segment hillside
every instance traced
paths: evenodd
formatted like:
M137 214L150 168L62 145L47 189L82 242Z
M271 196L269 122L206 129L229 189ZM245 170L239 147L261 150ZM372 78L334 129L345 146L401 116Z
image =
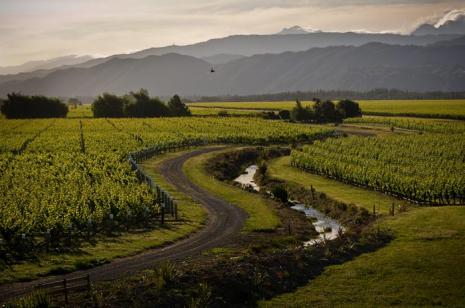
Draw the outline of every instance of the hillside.
M458 91L465 90L465 45L413 46L405 46L371 43L359 47L347 46L320 48L315 48L302 52L288 52L280 54L266 54L238 59L215 67L216 73L210 73L210 63L190 56L171 54L160 56L151 56L141 59L115 59L90 68L72 68L55 72L45 77L16 82L12 81L0 85L0 95L15 91L19 92L61 96L96 95L106 91L120 94L141 88L147 88L153 94L163 96L178 93L182 95L205 95L271 93L286 91L322 89L334 89L365 90L377 88L394 88L413 91Z

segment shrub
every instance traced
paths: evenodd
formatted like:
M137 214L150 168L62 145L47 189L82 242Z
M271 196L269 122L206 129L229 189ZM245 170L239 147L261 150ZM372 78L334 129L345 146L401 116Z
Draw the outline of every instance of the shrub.
M279 116L275 113L272 111L265 111L261 113L261 117L264 119L272 120L276 120L279 119Z
M284 203L286 203L288 200L288 193L284 186L280 185L277 185L272 188L271 192L275 198Z
M289 120L290 118L290 111L286 110L280 110L278 113L279 118L283 120Z

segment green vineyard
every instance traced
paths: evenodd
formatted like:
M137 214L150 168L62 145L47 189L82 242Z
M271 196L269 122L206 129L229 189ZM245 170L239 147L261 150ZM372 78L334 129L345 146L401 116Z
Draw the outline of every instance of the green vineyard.
M295 166L311 172L327 176L347 183L364 186L413 201L428 204L465 204L465 139L461 133L444 135L432 134L400 136L395 135L379 138L351 137L347 138L329 139L323 142L317 141L313 145L304 147L302 151L294 150L291 155L291 163Z
M329 129L274 122L257 119L195 118L171 118L167 119L118 119L0 120L0 170L1 174L0 185L0 249L15 249L27 242L28 247L38 247L45 240L64 241L71 232L77 236L85 236L90 229L94 232L104 231L108 225L129 227L156 217L160 210L160 198L148 179L138 170L136 162L167 150L195 144L216 143L263 144L309 140L331 133Z
M405 117L389 117L367 116L359 118L351 118L343 120L345 124L350 124L374 126L383 126L413 130L436 133L441 133L445 134L452 133L465 133L465 122L452 120L432 119L407 118Z

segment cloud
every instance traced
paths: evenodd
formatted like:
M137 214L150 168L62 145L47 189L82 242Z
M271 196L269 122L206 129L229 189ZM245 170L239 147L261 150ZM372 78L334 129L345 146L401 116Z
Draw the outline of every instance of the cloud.
M449 21L455 21L459 18L463 16L465 16L465 9L461 9L463 10L452 10L448 12L441 18L436 22L434 26L437 28L441 27L443 25Z
M12 65L30 60L55 57L70 54L81 54L106 55L153 47L175 44L182 45L234 34L264 34L275 33L282 29L296 24L306 28L320 29L324 31L348 31L359 29L370 32L382 32L388 30L399 32L408 32L417 21L424 20L424 16L435 16L434 22L438 21L441 16L435 14L463 7L463 2L454 0L385 0L293 0L185 0L181 2L168 0L0 0L0 65Z

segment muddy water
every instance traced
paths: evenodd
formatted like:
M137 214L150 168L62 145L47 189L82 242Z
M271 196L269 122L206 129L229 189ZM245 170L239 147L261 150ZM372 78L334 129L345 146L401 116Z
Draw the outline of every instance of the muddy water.
M339 236L339 230L345 231L345 228L337 221L325 215L319 211L309 206L302 204L297 201L290 201L295 204L291 208L298 211L303 212L307 217L315 219L311 221L319 235L317 238L311 240L304 243L306 245L314 245L323 241L328 240L333 240ZM245 172L235 179L234 181L239 183L245 186L251 186L254 190L259 191L260 187L254 182L253 178L257 170L257 165L252 165L246 168Z
M260 189L258 185L254 182L253 178L257 170L257 165L252 165L247 168L246 168L245 172L235 179L233 180L245 186L246 186L250 185L255 191L259 191Z
M327 240L333 240L339 236L339 230L345 231L345 228L337 221L327 216L315 209L309 206L296 202L295 201L295 205L291 207L292 209L303 212L307 217L311 217L315 220L312 223L319 234L318 237L307 242L305 242L305 245L314 245L320 242Z

